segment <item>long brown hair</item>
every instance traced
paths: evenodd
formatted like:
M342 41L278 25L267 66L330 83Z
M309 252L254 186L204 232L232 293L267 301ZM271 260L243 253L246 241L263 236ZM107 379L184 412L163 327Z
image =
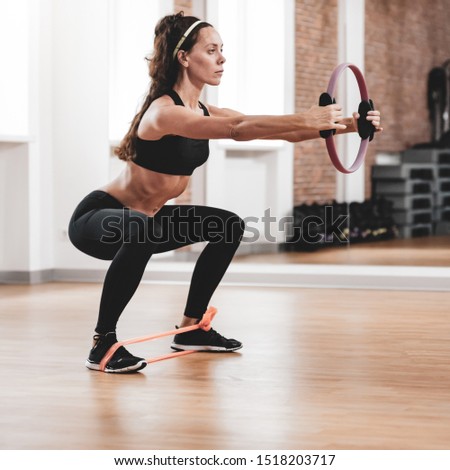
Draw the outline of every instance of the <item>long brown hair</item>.
M164 16L157 24L155 30L154 49L151 57L147 58L151 82L149 91L140 110L135 116L131 123L129 130L122 140L119 146L115 148L114 153L122 160L128 161L134 159L135 153L135 141L139 124L144 114L152 102L169 91L176 82L180 65L176 57L173 59L173 53L179 41L188 28L199 19L192 16L184 16L183 11L177 14ZM202 22L190 33L181 46L179 50L189 51L197 41L199 30L205 27L212 26L206 22Z

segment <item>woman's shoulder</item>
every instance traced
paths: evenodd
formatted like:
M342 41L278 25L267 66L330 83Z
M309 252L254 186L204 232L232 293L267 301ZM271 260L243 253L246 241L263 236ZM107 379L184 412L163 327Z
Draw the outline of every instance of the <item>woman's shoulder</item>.
M148 122L158 118L161 113L166 113L168 108L172 108L176 109L176 105L170 96L166 95L162 95L154 100L152 102L146 111L141 121Z
M149 108L157 109L158 108L169 106L176 106L176 105L173 100L169 95L166 94L159 97L152 101Z
M168 133L164 121L173 122L173 113L178 111L181 107L177 105L169 95L163 95L152 101L152 102L142 117L141 121L140 121L137 134L140 139L149 140L157 140Z

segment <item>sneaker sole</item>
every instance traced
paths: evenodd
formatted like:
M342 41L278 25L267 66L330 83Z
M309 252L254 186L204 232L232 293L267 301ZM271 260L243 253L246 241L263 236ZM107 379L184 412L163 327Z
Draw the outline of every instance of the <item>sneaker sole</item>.
M240 349L244 346L241 345L237 347L228 349L224 348L225 347L211 346L181 345L176 343L172 343L171 348L177 351L181 351L214 352L232 352Z
M125 367L127 368L117 369L110 369L106 368L103 372L110 373L124 373L137 372L137 371L141 370L147 366L147 362L145 361L139 361L136 365ZM97 371L101 371L100 366L99 364L90 362L89 360L86 360L85 364L88 369Z

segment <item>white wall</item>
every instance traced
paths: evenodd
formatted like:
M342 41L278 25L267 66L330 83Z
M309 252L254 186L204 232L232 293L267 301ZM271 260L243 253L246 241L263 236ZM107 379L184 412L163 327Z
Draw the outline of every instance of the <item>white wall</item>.
M10 271L29 271L29 217L28 194L28 145L24 143L0 142L0 149L0 249L0 269Z
M51 41L51 0L43 0L38 3L30 0L21 0L10 2L3 0L0 4L1 13L0 42L3 69L0 75L0 90L2 105L0 114L0 271L26 272L51 269L54 263L53 248L52 146L51 89L52 80L50 47Z
M86 194L104 184L116 170L115 161L111 159L111 99L123 104L124 83L119 80L111 80L112 63L119 31L122 45L127 41L128 47L141 39L133 34L132 19L134 10L138 30L146 28L145 49L135 53L144 56L149 52L156 20L172 6L172 0L159 0L151 3L153 14L149 13L149 2L139 1L142 12L136 11L138 1L131 4L126 0L7 0L0 0L0 49L2 60L2 73L0 77L0 217L0 281L5 278L2 273L39 271L57 269L103 269L107 263L86 256L73 247L67 237L67 227L71 214L78 203ZM123 13L124 4L130 7L128 26L119 30L113 20ZM123 61L128 57L122 55L114 62L115 70L124 68ZM137 98L147 90L131 85L131 91ZM112 116L120 115L128 122L131 118L119 107ZM141 81L148 82L144 67ZM112 83L120 85L110 94ZM138 107L138 101L128 104L132 108Z
M354 64L364 73L365 44L364 40L365 12L365 0L338 0L338 63L350 62ZM336 187L336 199L341 202L363 201L365 197L365 174L364 162L359 170L351 174L342 174L336 171L337 182ZM344 106L344 115L349 116L358 106L361 100L357 83L351 71L347 69L341 76L338 86L338 102ZM341 160L346 167L350 167L356 158L361 141L357 133L342 135L336 138L338 151Z
M102 186L122 168L122 163L115 157L111 158L111 145L122 137L126 131L144 94L148 91L147 65L144 58L151 52L155 24L160 17L172 10L172 2L168 0L149 1L109 0L69 0L54 2L54 34L59 40L54 43L53 55L55 87L53 112L54 118L55 192L64 196L57 199L55 210L55 269L72 269L105 268L109 263L88 257L74 248L64 234L70 217L77 203L89 192Z
M30 50L30 78L29 82L30 94L29 102L30 114L30 127L31 139L29 145L29 192L28 199L30 228L29 229L30 259L29 271L52 269L54 265L53 227L54 215L53 207L54 201L53 174L53 139L52 96L53 82L51 45L53 40L52 27L52 2L48 0L37 2L29 1L31 19L30 30L32 38Z
M53 32L55 40L53 44L53 137L55 212L55 268L86 268L96 266L104 266L102 262L87 257L75 249L64 235L71 215L75 207L84 196L107 181L109 168L108 99L108 0L66 0L53 2Z
M29 12L29 0L0 0L0 52L2 71L0 75L0 101L2 110L0 114L0 135L5 136L29 135L29 93L30 49L32 39L30 33L31 16Z

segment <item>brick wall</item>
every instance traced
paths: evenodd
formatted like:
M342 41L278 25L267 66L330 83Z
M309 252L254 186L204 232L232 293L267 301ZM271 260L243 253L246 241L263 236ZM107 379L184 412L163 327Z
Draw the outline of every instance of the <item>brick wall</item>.
M450 0L366 0L365 43L365 75L371 96L383 114L384 133L377 136L370 146L366 161L366 197L370 197L370 170L377 152L399 152L417 143L429 141L430 137L427 103L427 77L431 68L440 65L450 57ZM331 72L337 63L337 0L314 1L310 0L296 0L296 111L303 111L316 101L321 92L325 90ZM296 144L294 176L294 204L315 201L327 201L335 197L335 171L330 164L322 140Z
M377 152L399 152L417 143L429 141L430 135L427 104L427 77L430 69L450 58L450 0L366 0L365 44L365 75L371 96L383 114L384 133L376 136L370 146L366 161L366 197L370 196L370 170ZM295 108L297 112L304 111L317 102L318 97L326 88L330 74L337 64L337 26L337 0L296 0L296 34L295 38L296 54L296 97ZM324 202L334 199L336 190L336 173L330 162L322 139L296 144L294 164L294 204L316 201ZM174 12L183 10L187 16L191 14L192 0L174 0ZM190 188L179 199L180 204L190 201Z
M317 102L321 93L326 90L330 74L337 63L337 0L296 0L296 35L295 39L296 53L296 97L295 108L297 112L305 111ZM329 158L324 145L324 141L320 139L300 143L295 145L294 172L294 199L295 203L318 201L327 201L334 198L335 192L335 171L329 162Z
M427 80L430 69L441 64L450 57L450 0L414 0L413 2L405 0L366 0L365 47L365 74L371 94L377 106L382 112L385 131L373 140L368 157L368 167L373 164L376 151L399 152L417 143L430 141L431 128L428 116L427 99ZM370 174L369 167L366 171L366 195L370 194Z

